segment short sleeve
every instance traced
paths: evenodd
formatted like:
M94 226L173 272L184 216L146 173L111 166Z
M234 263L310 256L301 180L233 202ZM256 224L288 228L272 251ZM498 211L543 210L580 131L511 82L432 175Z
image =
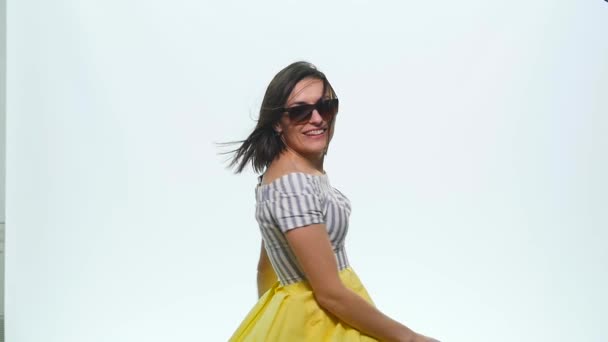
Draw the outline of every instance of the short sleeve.
M281 231L284 233L295 228L307 226L313 224L324 223L324 219L319 186L314 181L313 176L302 173L289 173L278 179L276 185L273 190L277 192L275 200L268 203L270 213Z

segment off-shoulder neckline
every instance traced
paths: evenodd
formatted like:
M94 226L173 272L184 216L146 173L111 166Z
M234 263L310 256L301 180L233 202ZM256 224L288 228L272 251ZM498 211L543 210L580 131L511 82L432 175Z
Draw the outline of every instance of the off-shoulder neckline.
M255 188L258 188L267 187L272 185L278 182L280 179L285 178L291 174L302 174L306 176L316 177L321 178L327 178L328 176L326 172L322 174L313 174L304 172L296 171L292 171L294 172L289 172L281 176L276 178L272 181L268 183L264 184L261 183L263 175L258 176L259 181Z

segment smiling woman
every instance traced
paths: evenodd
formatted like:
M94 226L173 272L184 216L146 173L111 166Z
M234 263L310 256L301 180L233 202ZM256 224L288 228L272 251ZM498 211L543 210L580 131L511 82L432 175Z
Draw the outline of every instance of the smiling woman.
M256 217L262 237L257 283L259 299L233 334L230 341L434 341L391 319L378 310L348 260L345 245L351 210L350 200L332 185L322 165L334 133L339 102L335 92L323 73L310 63L296 62L283 69L273 78L266 91L256 128L236 150L230 166L238 165L236 172L241 172L249 162L260 175L255 189L256 201Z
M326 153L333 134L333 127L338 109L338 99L329 97L336 93L326 91L323 80L312 77L306 77L295 85L292 94L288 99L286 107L281 109L285 112L274 126L275 133L280 136L284 146L295 154L305 158L301 161L313 162L311 166L317 169L322 169L322 161Z
M274 77L267 88L260 110L259 118L256 126L252 133L243 141L230 142L226 144L240 144L240 148L225 153L236 153L229 166L236 166L236 172L240 173L250 162L255 172L264 172L274 160L278 158L289 148L294 147L289 144L298 141L297 134L303 134L307 131L323 129L323 134L316 138L322 138L324 146L321 157L327 154L328 149L332 134L334 119L338 111L338 101L337 96L324 74L311 64L306 62L295 62L282 70ZM306 143L297 145L298 149L304 148L304 152L308 151L310 156L311 149L319 148L319 144L310 147ZM312 157L319 160L319 156Z

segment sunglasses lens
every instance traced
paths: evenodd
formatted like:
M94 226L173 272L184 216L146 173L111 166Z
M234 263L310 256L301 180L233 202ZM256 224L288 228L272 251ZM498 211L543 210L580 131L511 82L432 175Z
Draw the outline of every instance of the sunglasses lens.
M289 111L290 119L299 122L307 120L314 109L314 106L310 105L300 105L302 106L293 107L289 109Z
M338 111L338 99L329 99L331 100L326 100L321 102L319 105L319 112L323 118L327 121L331 120L337 113Z

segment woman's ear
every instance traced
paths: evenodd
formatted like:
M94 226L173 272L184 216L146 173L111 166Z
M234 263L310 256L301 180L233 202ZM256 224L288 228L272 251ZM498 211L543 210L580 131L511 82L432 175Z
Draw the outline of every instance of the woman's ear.
M275 123L274 130L277 135L278 135L282 133L282 129L279 123L277 123L276 125Z

